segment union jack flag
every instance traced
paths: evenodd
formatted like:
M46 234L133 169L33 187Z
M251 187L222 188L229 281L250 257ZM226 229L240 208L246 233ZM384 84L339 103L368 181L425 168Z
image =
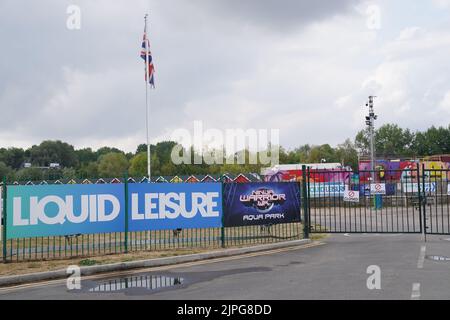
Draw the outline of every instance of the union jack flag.
M147 37L146 27L145 29L144 27L144 33L143 37L141 53L140 52L140 57L144 60L146 69L148 65L148 75L149 79L148 81L151 87L155 89L154 80L154 74L155 70L154 67L150 50L150 43ZM147 54L147 49L148 51L148 55L149 63L147 63L147 58L146 60ZM145 79L147 82L147 72L145 72Z

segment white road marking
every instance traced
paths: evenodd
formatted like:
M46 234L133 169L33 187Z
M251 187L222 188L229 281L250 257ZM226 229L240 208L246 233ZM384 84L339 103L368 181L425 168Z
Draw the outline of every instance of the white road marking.
M412 287L411 300L419 300L420 298L420 283L413 283Z
M419 257L417 265L418 268L421 269L423 268L425 258L426 246L424 245L422 246L421 247Z

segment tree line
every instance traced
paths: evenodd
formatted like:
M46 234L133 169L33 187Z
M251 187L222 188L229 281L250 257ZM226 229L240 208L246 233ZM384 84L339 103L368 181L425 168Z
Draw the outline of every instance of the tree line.
M145 176L147 171L147 160L146 145L142 144L138 146L135 152L125 152L116 148L105 146L95 151L91 148L76 149L66 142L46 140L27 149L13 147L9 148L0 148L0 176L5 177L10 181L71 179L78 178L120 177L128 170L130 176ZM375 130L375 139L376 157L381 158L418 158L431 155L450 153L450 127L432 127L424 131L413 132L408 129L404 129L394 124L386 124ZM317 145L305 144L290 150L279 147L279 164L299 163L339 162L354 169L358 167L358 161L361 156L369 156L369 131L362 130L356 134L354 140L347 139L342 143L332 148L329 144ZM166 176L200 174L213 174L251 172L259 173L266 166L259 162L255 164L227 164L225 158L222 164L186 164L175 165L171 160L172 149L178 144L172 141L163 141L151 146L151 158L152 176ZM251 153L247 150L242 150L243 155L248 159ZM191 147L191 163L197 152ZM49 168L51 163L57 163L61 166L57 168ZM238 158L238 154L224 155L224 157ZM24 163L30 163L32 167L24 167Z

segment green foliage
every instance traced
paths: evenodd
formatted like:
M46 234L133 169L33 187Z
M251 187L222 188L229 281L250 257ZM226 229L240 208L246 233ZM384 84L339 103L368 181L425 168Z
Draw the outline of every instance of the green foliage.
M137 154L130 160L130 164L129 173L132 176L146 176L147 174L147 156L146 152L141 152Z
M39 168L24 168L19 170L18 170L16 174L16 179L19 181L29 181L44 180L45 178L43 172L43 170Z
M7 148L9 149L1 148L0 151L0 161L7 165L7 166L12 168L15 169L19 169L22 165L25 159L25 151L22 149L12 147L14 148Z
M2 180L4 176L5 177L10 177L13 172L13 170L4 163L5 162L0 161L0 180Z
M128 161L126 157L123 153L115 152L110 152L99 157L98 164L98 172L100 176L105 177L122 177L124 173L128 168Z
M33 165L43 167L49 166L50 163L58 163L64 167L73 167L77 165L78 161L75 151L73 146L59 140L55 141L47 141L42 142L39 146L32 146L29 151L30 161Z
M441 127L437 128L433 126L424 132L412 132L408 129L403 129L394 124L385 124L375 131L375 143L376 155L379 157L418 157L439 154L446 154L450 153L450 124L448 128ZM357 133L355 140L355 147L363 154L369 154L369 133L367 129Z
M81 178L95 178L99 177L98 167L98 163L95 161L94 161L86 164L84 164L79 168L77 172L77 176Z
M126 153L116 148L106 146L95 151L90 148L84 148L75 150L73 146L61 141L47 141L27 149L15 148L0 148L0 176L7 176L9 181L14 180L26 181L31 180L49 180L79 178L121 177L128 168L131 176L145 176L147 172L147 144L140 144L137 148L137 153ZM376 157L419 157L437 154L450 154L450 127L432 127L424 131L411 132L394 124L386 124L375 130L375 137ZM260 172L262 167L267 167L259 162L255 164L249 164L249 158L258 154L251 153L246 149L233 154L223 155L222 163L208 164L203 161L199 164L194 164L194 159L200 157L192 147L180 150L189 156L192 164L183 164L175 165L171 159L172 150L178 143L171 141L163 141L151 146L151 162L152 176L168 175L213 174L252 172ZM366 128L357 133L353 142L349 139L335 147L326 144L313 146L308 144L301 145L293 150L286 150L283 146L279 148L279 164L300 163L338 162L356 169L358 161L358 155L369 155L369 133ZM48 167L51 162L59 163L62 167L58 169ZM241 155L246 159L245 164L237 164L236 161ZM31 162L34 166L30 168L23 168L24 162ZM232 164L226 163L227 158L234 160Z
M95 265L99 262L97 260L89 259L82 259L84 260L80 260L79 263L80 266L90 266Z

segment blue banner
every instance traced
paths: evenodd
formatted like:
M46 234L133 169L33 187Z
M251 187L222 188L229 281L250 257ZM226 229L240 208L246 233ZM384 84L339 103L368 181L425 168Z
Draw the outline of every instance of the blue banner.
M198 228L221 227L222 223L222 191L220 183L165 183L139 184L129 184L129 195L128 199L129 203L129 231L158 230L184 228Z
M79 234L86 234L115 232L124 230L124 184L104 184L100 185L65 185L7 186L7 239L17 238Z
M261 183L228 183L224 184L224 226L228 227L233 226L258 225L294 222L300 221L300 188L298 183L294 182L275 182Z

